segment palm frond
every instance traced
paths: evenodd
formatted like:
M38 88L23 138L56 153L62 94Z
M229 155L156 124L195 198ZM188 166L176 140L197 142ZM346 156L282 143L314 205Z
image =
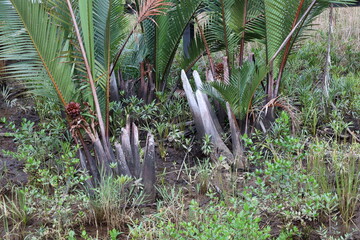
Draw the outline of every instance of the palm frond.
M41 4L34 1L22 0L11 0L11 6L7 0L0 0L0 27L1 31L0 40L0 59L6 60L20 61L9 66L7 71L17 79L22 80L29 89L35 93L39 94L43 93L43 88L51 84L61 102L65 107L69 101L76 99L75 86L72 79L73 65L68 63L68 59L59 57L63 51L67 50L66 38L60 28L48 14L45 9Z
M161 15L156 17L156 22L158 26L153 26L153 28L149 28L149 34L153 36L155 35L155 45L149 50L154 52L155 59L156 83L157 88L159 89L160 85L165 82L177 50L179 44L182 38L182 36L187 26L195 14L197 10L200 6L202 0L183 0L178 3L165 14L167 15Z
M87 59L89 63L91 70L95 70L95 56L94 35L93 10L93 0L88 0L86 1L79 1L79 14L80 24L82 32L82 36L87 56ZM91 73L94 75L94 72Z
M260 83L264 78L266 74L266 68L264 63L257 65L251 61L246 61L241 68L234 68L232 74L230 78L229 83L220 82L216 81L204 86L203 90L209 94L215 97L219 100L223 102L228 102L235 115L240 119L244 119L247 113L256 89Z
M209 13L208 21L206 25L205 32L206 38L210 45L213 51L220 51L225 50L228 60L228 64L233 67L238 52L240 43L245 35L244 41L249 41L265 39L264 18L264 6L263 1L255 0L248 0L245 7L245 1L239 0L235 0L221 1L223 0L213 1L210 0L206 2L206 9ZM246 8L246 18L244 18L245 11ZM244 23L244 19L247 21Z
M204 53L205 55L205 46L200 36L196 36L196 37L190 44L189 48L189 52L188 56L185 56L185 54L183 54L181 64L180 62L181 69L183 69L187 72L199 59Z
M265 16L266 38L266 46L269 59L272 58L293 28L300 18L297 18L298 14L300 0L290 0L286 1L282 0L264 0L265 6ZM314 6L304 20L301 26L296 30L291 39L291 46L292 46L302 40L301 36L308 28L316 17L332 3L337 3L350 4L354 2L353 0L321 0L316 2ZM300 9L299 16L303 16L305 12L309 7L313 1L311 0L304 0ZM275 65L281 64L279 60L284 58L285 49L277 58L275 61ZM290 51L285 53L290 54Z
M110 65L112 60L115 56L115 54L119 49L123 41L128 33L128 18L124 11L124 0L94 0L94 18L95 42L95 46L96 60L101 64L107 69Z
M209 9L209 21L205 30L205 35L207 40L212 47L216 51L225 50L227 58L228 56L229 65L233 65L238 44L240 40L241 36L234 31L234 28L238 28L238 26L241 26L241 22L236 21L234 12L236 8L235 0L223 1L225 0L221 0L217 1L208 1L205 8ZM237 10L236 13L240 13ZM237 25L237 27L234 26Z
M140 10L139 8L138 17L138 23L142 22L146 19L153 20L152 16L156 16L164 14L167 7L171 6L172 4L166 0L142 0Z

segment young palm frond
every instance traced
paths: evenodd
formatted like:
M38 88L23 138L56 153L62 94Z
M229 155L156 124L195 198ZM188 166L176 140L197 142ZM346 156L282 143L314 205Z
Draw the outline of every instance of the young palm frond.
M0 36L0 60L19 60L19 61L7 67L7 72L17 79L22 80L27 87L34 93L49 96L55 96L48 93L53 91L49 91L48 87L52 86L56 93L62 105L66 106L68 102L76 99L75 84L72 79L73 68L72 64L67 63L69 59L60 57L62 52L68 50L68 43L65 39L64 32L48 14L42 4L30 1L18 0L11 0L11 6L7 0L0 0L0 28L2 33Z
M156 23L152 17L164 14L164 13L168 6L171 6L172 4L171 2L167 2L167 0L143 0L141 3L140 12L139 10L137 22L139 23L145 20L145 19L149 19L150 20L155 22L153 23Z
M214 50L225 50L225 53L228 59L228 65L231 66L233 65L235 55L238 49L237 47L240 40L241 35L236 33L232 27L241 26L241 22L236 24L236 20L234 18L235 14L234 13L235 0L226 1L222 0L218 1L207 1L207 7L210 11L209 21L205 30L205 35L207 40Z
M111 60L115 57L115 53L118 51L122 44L128 33L127 29L129 23L128 18L126 14L118 14L120 13L124 13L124 0L94 0L94 27L96 43L95 48L95 57L97 61L107 69L111 66Z
M241 68L237 68L233 69L233 73L229 80L229 83L220 82L216 81L206 85L203 88L203 90L224 104L227 102L230 104L231 108L238 119L245 119L247 113L251 103L254 94L256 89L260 83L264 78L266 74L266 68L264 64L260 64L258 65L250 61L246 61Z
M94 0L94 5L93 9L94 15L93 19L94 37L96 40L95 48L96 78L99 86L98 90L99 94L99 101L104 113L106 117L105 124L106 122L106 133L108 134L109 119L110 91L110 75L112 60L115 56L116 53L123 43L127 33L128 20L125 14L118 14L120 13L124 13L124 0Z
M166 13L165 10L169 8L168 7L172 5L168 0L142 0L140 5L140 1L136 1L137 5L137 9L139 9L137 20L137 21L132 30L127 37L117 53L114 59L113 64L114 65L110 72L109 76L110 75L112 74L121 55L126 45L135 31L138 25L144 21L148 19L149 21L153 21L155 25L157 23L152 19L155 17L160 15L164 15Z

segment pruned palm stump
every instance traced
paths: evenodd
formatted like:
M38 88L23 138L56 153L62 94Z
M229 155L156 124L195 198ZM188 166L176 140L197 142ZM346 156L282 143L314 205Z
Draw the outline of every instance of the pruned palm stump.
M212 108L207 95L201 91L202 87L202 82L197 71L193 71L193 75L197 89L194 91L191 86L184 70L182 70L181 75L183 86L190 109L194 119L196 130L197 128L197 137L200 139L206 134L211 136L211 140L214 147L212 157L216 161L221 157L225 157L228 164L237 168L245 169L247 166L247 162L243 152L243 149L240 138L240 131L234 115L228 103L226 103L227 113L230 125L232 144L232 149L231 151L221 138L221 134L224 132L221 126L213 108ZM207 77L209 81L213 81L211 74Z
M104 142L99 137L96 128L95 118L92 117L89 124L82 114L81 116L80 104L71 102L66 109L68 115L72 120L70 124L70 130L76 142L80 142L82 147L79 149L81 166L91 177L87 183L89 187L96 187L104 177L114 177L124 175L137 179L141 178L144 188L145 200L150 202L155 200L155 188L154 186L156 178L155 173L155 148L154 137L150 132L147 135L143 161L141 161L140 154L139 133L136 125L128 120L125 128L122 128L120 137L112 147L109 141ZM82 131L91 139L91 144L88 144L84 141ZM89 114L95 114L88 108Z

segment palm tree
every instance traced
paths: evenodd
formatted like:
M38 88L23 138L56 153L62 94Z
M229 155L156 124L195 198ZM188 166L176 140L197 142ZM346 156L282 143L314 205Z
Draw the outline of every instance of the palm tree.
M22 81L29 89L33 93L53 98L63 107L67 114L67 121L75 142L81 144L79 152L82 166L92 177L89 186L96 186L102 175L126 175L143 178L145 187L150 194L154 194L153 186L155 174L154 159L154 143L153 136L149 134L147 140L146 154L142 171L140 169L138 130L134 123L129 122L122 132L121 142L111 146L109 139L109 115L110 87L115 80L111 77L114 71L120 67L118 61L124 49L139 25L143 22L165 13L171 6L170 2L165 0L146 0L139 2L136 22L131 31L127 31L127 18L124 12L124 0L111 0L67 1L0 0L0 46L0 60L17 60L17 62L8 66L7 71L15 78ZM87 144L84 138L90 138L91 144Z
M214 75L214 68L211 57L212 52L224 51L224 82L213 82L206 84L202 89L211 96L218 100L227 109L228 117L231 126L232 142L234 151L241 155L242 151L242 145L240 140L241 124L246 118L257 87L263 80L267 79L266 102L274 103L279 94L281 80L288 58L295 46L305 37L304 32L311 24L312 20L332 3L351 3L351 0L337 1L327 0L228 0L206 0L207 17L203 24L199 19L199 33L203 41L209 61L212 75ZM264 46L264 54L257 57L256 63L244 62L244 43L249 42L258 42ZM269 116L273 116L273 108L271 108ZM213 119L215 126L218 119ZM245 121L245 132L248 125Z

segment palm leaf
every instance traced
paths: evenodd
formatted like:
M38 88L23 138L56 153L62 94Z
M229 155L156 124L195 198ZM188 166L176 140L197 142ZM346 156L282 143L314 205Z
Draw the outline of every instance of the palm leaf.
M82 36L85 48L89 65L92 71L94 71L95 67L95 56L94 35L93 13L93 0L88 0L84 1L79 1L79 14L82 33ZM94 72L92 72L92 73L94 77Z
M202 0L183 0L179 2L164 15L158 16L156 18L156 22L158 26L155 30L155 38L156 40L155 45L150 50L155 57L156 85L159 90L160 85L165 83L168 75L179 44L182 38L182 36L187 26L195 14L197 10L200 6ZM153 28L150 28L150 35L154 36Z
M252 100L254 94L261 81L263 80L266 74L266 68L264 63L257 65L251 61L246 61L241 68L234 68L232 75L230 78L229 83L219 82L218 81L207 84L204 85L203 90L220 101L224 104L227 102L230 104L231 108L236 116L240 119L244 119L247 113Z
M180 62L181 69L183 69L187 72L199 59L205 52L205 46L200 36L196 36L190 44L189 49L189 54L187 57L183 52L181 64Z
M106 68L104 69L108 69L111 64L111 60L115 57L116 52L118 51L128 32L128 18L126 14L124 14L124 0L94 0L94 18L95 40L96 38L95 44L96 60Z
M216 1L208 1L206 7L209 11L209 20L205 30L205 35L208 42L212 47L213 50L217 51L221 50L225 50L226 56L228 57L229 65L233 65L238 44L240 42L241 36L233 30L239 26L242 26L241 21L237 22L236 18L234 18L235 14L235 10L239 14L236 10L235 0L223 1L225 0L220 0Z
M271 59L277 51L291 31L293 27L299 20L297 17L297 13L300 1L298 0L264 0L265 6L265 18L266 38L266 46L269 59ZM318 0L307 16L302 24L293 35L291 39L291 47L299 41L303 39L301 36L308 28L316 17L332 3L343 3L350 4L354 2L353 0ZM302 16L314 0L305 0L300 10L300 16ZM279 60L284 58L285 51L283 51L276 57L275 66L279 66L280 62ZM290 51L285 53L290 54Z
M69 101L76 99L74 82L72 80L73 66L66 61L69 59L60 58L62 52L67 50L65 38L64 34L59 27L55 24L42 5L34 1L22 0L11 0L11 5L9 5L7 0L0 0L0 22L2 22L0 27L2 33L0 37L0 58L3 60L18 60L22 61L9 66L7 71L16 78L23 81L30 90L39 94L43 93L43 88L51 84L61 103L66 106ZM43 77L45 72L48 77Z

